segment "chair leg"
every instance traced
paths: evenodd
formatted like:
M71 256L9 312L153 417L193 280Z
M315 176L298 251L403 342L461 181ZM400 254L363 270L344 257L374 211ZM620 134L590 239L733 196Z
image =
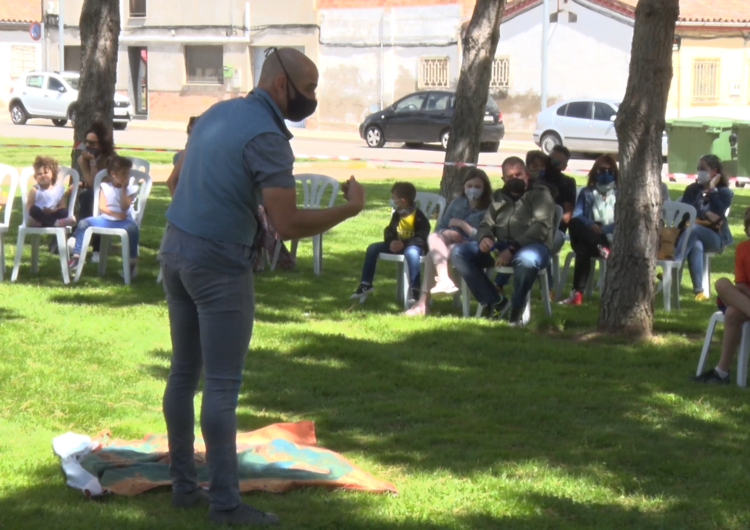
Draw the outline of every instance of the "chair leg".
M552 275L552 288L556 289L559 283L560 275L560 258L559 253L554 255L551 259Z
M599 278L598 284L599 294L600 298L602 296L605 283L606 279L607 267L607 263L605 259L600 259L596 261L600 262L599 263Z
M561 275L556 287L556 301L560 301L565 298L563 294L569 271L572 261L575 257L575 252L569 252L566 256L565 263Z
M23 228L19 228L17 239L17 243L14 258L14 264L11 277L11 281L16 281L18 276L25 238L25 232Z
M78 262L76 269L74 280L77 283L80 279L81 274L86 261L88 250L92 236L92 229L88 228L84 233L81 249ZM100 254L100 260L101 258L101 252Z
M121 247L122 265L123 277L125 285L130 285L131 281L129 249L129 236L127 232L121 236Z
M552 317L552 311L551 302L549 294L549 282L546 269L543 269L540 273L541 284L542 290L542 298L544 305L545 313L548 317Z
M710 262L711 260L709 255L704 254L703 259L703 292L706 297L710 298L711 294L710 287Z
M468 286L463 278L461 278L461 296L462 312L464 317L466 318L470 316L471 293L470 292Z
M98 276L104 276L106 272L107 262L109 251L110 250L111 236L100 235L100 260L98 266Z
M699 361L696 372L696 376L700 375L703 371L705 362L715 330L717 324L721 318L721 313L718 314L714 313L709 321Z
M300 240L292 240L291 243L291 248L290 253L293 258L296 259L299 241Z
M672 300L672 304L675 309L678 310L680 309L680 293L681 281L673 281L673 286L672 284L673 289L671 292Z
M40 239L40 235L31 235L31 270L32 274L36 274L38 271L39 253Z
M666 312L671 312L672 285L672 268L666 265L663 269L663 277L662 281L663 285L663 294L664 308Z
M321 267L320 258L321 260L320 249L320 240L322 236L320 234L312 237L313 263L313 270L315 275L320 275Z
M161 283L162 281L162 276L163 272L161 267L160 266L156 281L157 283Z
M272 260L269 266L269 270L272 271L274 270L277 264L278 258L279 258L282 245L283 244L281 239L277 239L275 246Z
M747 379L748 357L750 346L750 324L746 322L743 324L742 331L742 336L739 350L737 370L737 385L741 387L746 387Z
M66 243L66 232L62 229L57 231L56 236L58 246L61 269L64 284L70 284L70 272L68 268L67 260Z
M4 280L5 267L5 263L4 240L3 235L4 234L0 233L0 281Z

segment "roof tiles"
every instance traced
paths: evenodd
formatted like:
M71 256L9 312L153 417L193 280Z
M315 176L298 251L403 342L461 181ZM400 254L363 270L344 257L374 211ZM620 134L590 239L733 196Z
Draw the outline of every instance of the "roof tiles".
M41 2L38 0L0 0L0 22L37 22L41 21Z

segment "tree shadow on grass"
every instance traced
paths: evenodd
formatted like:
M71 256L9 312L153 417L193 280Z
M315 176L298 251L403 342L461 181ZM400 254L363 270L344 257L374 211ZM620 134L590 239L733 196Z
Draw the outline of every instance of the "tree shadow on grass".
M20 313L12 309L0 307L0 321L7 321L18 320L23 318Z

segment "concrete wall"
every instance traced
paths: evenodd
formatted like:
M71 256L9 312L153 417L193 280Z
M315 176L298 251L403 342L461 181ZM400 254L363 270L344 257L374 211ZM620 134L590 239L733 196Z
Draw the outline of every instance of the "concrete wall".
M623 98L627 83L633 28L622 19L617 20L603 15L582 5L570 2L567 6L577 17L577 22L569 23L567 11L559 13L558 22L550 24L549 37L548 104L552 104L555 100L584 97ZM539 6L512 18L502 24L496 56L506 56L510 58L511 86L507 93L496 93L499 106L505 117L506 127L528 129L532 127L541 108L543 7Z
M11 78L12 56L12 46L30 46L34 47L35 53L35 64L32 69L42 69L42 46L40 42L32 40L26 28L22 30L0 30L0 103L7 112L7 106L9 102L9 94L11 89L19 80Z
M727 117L746 120L750 120L750 44L740 37L705 40L696 38L683 37L680 50L673 53L673 64L674 72L667 115L667 118L704 116ZM693 63L695 59L720 59L719 100L717 104L692 104L693 78ZM740 91L738 95L730 95L730 86L736 82L740 82Z
M457 41L461 15L460 4L445 5L340 9L320 10L321 42L319 61L321 80L318 92L319 104L319 121L325 126L352 128L360 123L363 117L371 112L371 106L387 106L401 97L418 89L418 66L420 57L448 57L451 82L454 86L459 74L459 62Z

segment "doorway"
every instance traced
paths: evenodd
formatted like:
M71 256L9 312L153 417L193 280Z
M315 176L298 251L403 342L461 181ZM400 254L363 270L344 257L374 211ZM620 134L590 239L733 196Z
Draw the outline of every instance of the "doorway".
M130 68L130 84L129 91L132 96L132 100L134 104L134 110L136 117L146 117L148 114L148 103L149 99L148 88L148 70L147 66L148 58L148 52L146 47L129 47L128 52Z

